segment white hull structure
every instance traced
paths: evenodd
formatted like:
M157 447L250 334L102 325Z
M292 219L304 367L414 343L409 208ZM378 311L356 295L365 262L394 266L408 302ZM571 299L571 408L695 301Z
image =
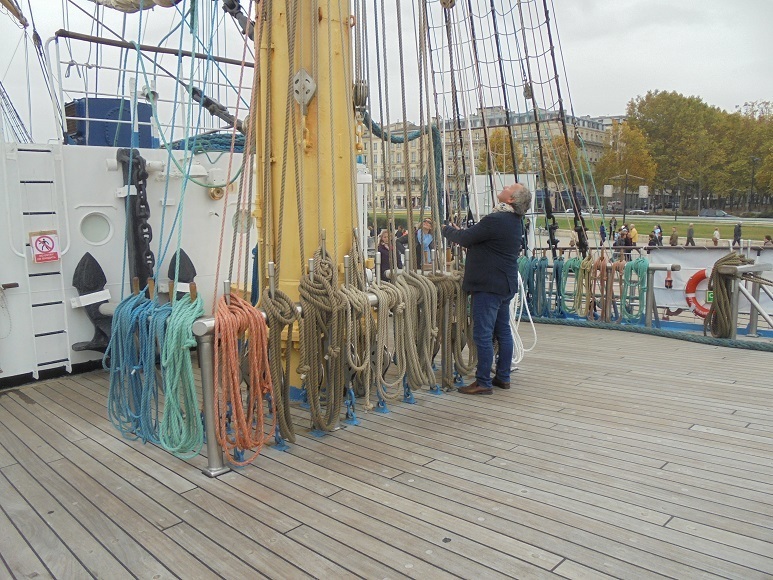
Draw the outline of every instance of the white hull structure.
M89 341L94 335L94 326L82 306L108 299L116 303L131 290L125 255L126 192L121 168L116 161L117 148L68 146L59 144L20 144L0 142L0 220L0 286L0 383L28 374L37 379L41 371L56 369L71 371L74 365L102 359L102 352L72 350L72 344ZM214 290L224 202L210 197L208 188L189 181L185 188L185 206L181 246L195 265L197 288L210 311ZM166 184L168 153L163 149L139 149L148 164L147 194L151 213L149 221L153 231L152 250L156 257L160 294L167 291L168 267L177 247L177 230L170 234L183 189L183 175L173 166L168 188ZM189 174L202 184L224 184L230 163L232 175L241 167L241 154L224 153L211 163L206 155L194 156ZM81 297L73 286L74 269L87 251L97 260L108 280L103 292ZM58 240L58 259L35 263L30 238L37 232L53 232ZM225 234L232 238L237 183L229 187ZM159 236L168 248L162 263L159 254ZM174 151L175 158L186 168L185 151ZM227 276L228 260L222 261L220 279ZM160 224L166 208L163 233Z

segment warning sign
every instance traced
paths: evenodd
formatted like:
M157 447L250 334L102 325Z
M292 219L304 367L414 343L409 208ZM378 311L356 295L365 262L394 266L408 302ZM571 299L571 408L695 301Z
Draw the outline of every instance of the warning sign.
M46 231L42 232L30 233L30 244L35 263L41 263L57 261L60 259L59 248L59 241L56 231Z

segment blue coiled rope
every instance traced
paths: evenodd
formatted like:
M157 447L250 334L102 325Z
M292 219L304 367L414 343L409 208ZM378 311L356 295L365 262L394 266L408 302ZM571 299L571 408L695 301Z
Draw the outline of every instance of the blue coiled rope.
M129 296L118 305L113 317L110 341L103 357L103 365L110 373L110 385L108 395L108 414L112 423L126 438L135 439L139 437L137 433L142 405L142 386L140 354L134 340L134 330L135 312L145 312L150 302L143 294Z

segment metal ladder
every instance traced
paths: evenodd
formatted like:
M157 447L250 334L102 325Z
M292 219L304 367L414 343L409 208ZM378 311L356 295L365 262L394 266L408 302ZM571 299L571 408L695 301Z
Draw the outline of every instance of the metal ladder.
M27 236L32 232L55 230L59 238L59 261L35 264L29 238L25 239L25 271L27 276L30 301L30 323L34 338L32 342L36 367L32 373L37 380L40 371L64 366L69 373L72 369L70 339L62 259L69 247L70 234L61 145L20 145L17 150L18 184L21 231ZM64 220L64 231L61 227Z

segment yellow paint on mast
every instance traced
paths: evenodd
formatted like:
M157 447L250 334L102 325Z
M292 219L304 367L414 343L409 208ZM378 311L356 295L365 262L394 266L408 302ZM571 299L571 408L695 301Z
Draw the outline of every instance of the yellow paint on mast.
M320 229L326 230L326 247L340 265L345 254L350 252L355 221L352 199L355 194L354 155L354 122L351 94L351 17L346 13L348 2L334 1L315 3L302 0L291 0L286 3L273 2L256 42L256 52L259 56L258 107L256 124L257 200L255 214L260 232L259 262L263 292L267 287L268 261L276 261L279 273L277 287L297 301L299 281L320 242ZM290 102L296 114L287 116L288 82L302 69L306 70L316 84L316 91L308 104L305 119L300 105L294 99ZM288 42L288 27L293 28L293 9L296 15L294 47ZM296 179L293 155L297 155L300 166L300 184ZM285 124L289 117L290 123L288 142L285 148ZM302 222L304 242L302 249L299 232ZM280 215L283 193L285 197L282 221ZM300 216L296 193L300 190ZM316 12L309 7L314 4L320 4ZM294 52L294 62L290 63L291 47ZM287 155L285 172L283 168L285 151ZM265 171L271 177L264 183Z

